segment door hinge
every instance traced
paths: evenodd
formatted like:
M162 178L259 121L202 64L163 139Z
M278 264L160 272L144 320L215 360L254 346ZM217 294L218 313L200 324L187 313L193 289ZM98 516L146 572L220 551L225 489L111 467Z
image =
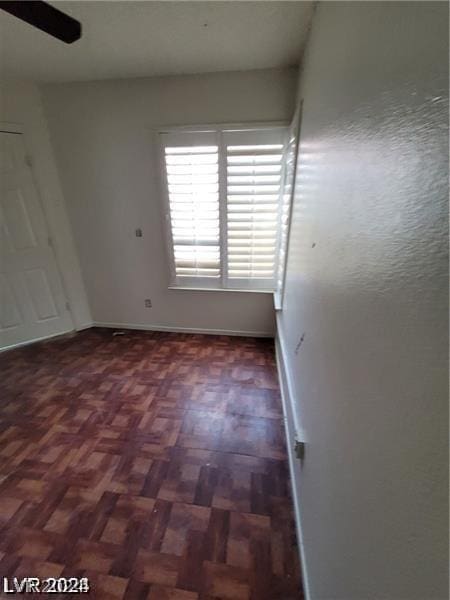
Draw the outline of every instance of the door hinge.
M31 155L27 154L26 156L25 154L25 164L30 168L34 167L33 166L33 159Z
M53 241L51 237L49 236L48 235L47 242L48 240L48 244L52 249L54 246Z
M70 307L71 309L69 301L66 301L65 304L66 310L69 311L70 311Z

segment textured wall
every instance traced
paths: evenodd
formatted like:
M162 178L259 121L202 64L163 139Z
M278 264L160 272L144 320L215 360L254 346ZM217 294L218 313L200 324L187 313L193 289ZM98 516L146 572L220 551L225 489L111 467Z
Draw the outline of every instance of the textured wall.
M446 599L448 582L448 407L447 210L448 188L448 4L424 2L319 3L301 77L300 96L305 99L284 311L279 324L294 392L297 419L307 441L304 465L298 472L301 519L310 592L313 600L414 599ZM295 349L303 333L303 344Z
M168 290L169 273L164 235L159 169L156 160L157 151L151 129L163 125L239 122L290 119L293 110L297 72L288 69L189 76L52 85L44 88L45 106L93 315L95 321L151 326L229 330L271 334L274 330L273 295L235 292L199 292ZM153 305L151 310L144 308L144 298L151 298ZM133 231L142 227L144 237L136 238Z

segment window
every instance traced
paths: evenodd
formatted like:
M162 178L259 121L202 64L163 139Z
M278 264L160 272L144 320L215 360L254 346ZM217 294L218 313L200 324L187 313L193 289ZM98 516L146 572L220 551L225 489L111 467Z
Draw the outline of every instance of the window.
M282 188L287 127L268 127L261 128L213 128L201 131L179 129L160 133L168 201L166 214L171 260L171 284L180 287L216 288L270 291L275 290L279 269L280 235L283 217Z

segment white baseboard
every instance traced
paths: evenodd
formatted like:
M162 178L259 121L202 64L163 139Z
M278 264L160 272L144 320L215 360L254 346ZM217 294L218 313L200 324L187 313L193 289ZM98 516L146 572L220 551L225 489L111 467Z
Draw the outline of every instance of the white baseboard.
M79 325L76 326L76 331L82 331L86 329L88 329L94 326L94 324L91 320L91 322L89 322Z
M305 600L311 600L305 553L303 533L301 523L301 514L300 501L298 492L300 484L300 471L298 465L298 460L294 453L294 445L296 436L300 433L296 425L295 420L294 397L292 381L289 374L288 364L286 360L286 348L278 326L275 346L276 348L276 360L282 400L285 425L287 448L289 467L292 485L292 491L297 537L299 549L301 568Z
M223 335L247 337L252 337L273 338L274 334L269 332L245 331L217 329L182 328L176 327L172 327L160 325L153 325L129 323L95 322L90 322L76 327L76 331L82 331L94 327L101 327L119 329L131 329L149 331L155 331L181 333ZM19 343L10 345L0 348L0 352L10 350L35 343L40 342L71 333L75 330L68 330L68 331L56 333L51 335L24 341Z
M44 341L52 339L57 337L61 337L74 332L73 328L72 330L68 330L63 332L59 332L48 336L38 337L40 338L35 338L21 342L3 347L0 348L0 353L5 351L12 350L17 348Z
M274 334L270 332L265 332L240 330L212 329L176 327L161 325L154 325L134 323L102 322L94 321L91 326L120 329L131 329L148 331L152 331L199 334L222 335L249 337L256 337L273 338Z

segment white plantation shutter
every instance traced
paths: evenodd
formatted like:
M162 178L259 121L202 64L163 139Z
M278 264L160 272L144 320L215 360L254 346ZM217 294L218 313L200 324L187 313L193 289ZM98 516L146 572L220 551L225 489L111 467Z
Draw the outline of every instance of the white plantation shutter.
M160 133L168 201L166 214L170 244L172 285L186 287L244 289L274 291L279 271L280 227L283 219L282 186L284 175L284 155L287 133L286 127L269 127L262 128L217 128L203 131L181 130Z
M215 287L219 285L221 274L219 208L219 170L217 134L213 132L179 132L161 134L163 146L169 206L170 228L172 243L173 265L173 283L180 285L204 285Z
M278 264L277 255L279 236L280 205L283 168L283 158L286 130L278 128L255 131L224 131L223 136L224 146L226 154L226 171L227 239L227 277L229 287L274 290Z

